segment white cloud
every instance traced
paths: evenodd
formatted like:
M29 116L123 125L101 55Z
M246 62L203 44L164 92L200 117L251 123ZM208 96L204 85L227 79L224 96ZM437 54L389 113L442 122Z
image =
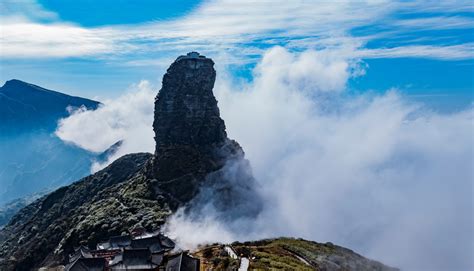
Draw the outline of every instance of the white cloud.
M144 50L149 52L168 51L172 44L175 50L187 51L191 48L195 50L216 52L225 49L238 54L245 47L253 47L245 45L253 41L260 43L267 39L284 35L291 39L303 36L322 43L331 36L343 36L350 26L355 26L374 19L379 11L380 4L360 2L356 5L349 2L341 2L337 4L304 2L290 3L283 1L279 3L267 2L242 1L238 3L231 1L207 1L196 10L183 18L167 21L153 22L137 25L114 26L95 28L86 28L57 22L48 24L33 22L4 19L4 33L1 40L2 55L6 57L57 57L101 55L106 56L138 52ZM23 32L29 28L33 29L31 36ZM47 50L47 45L54 45L55 50ZM266 12L270 7L273 12ZM256 46L254 50L262 51ZM336 16L343 13L346 16Z
M469 0L449 0L445 1L439 1L435 2L429 1L407 1L399 3L401 6L401 8L405 14L411 14L423 12L424 13L430 13L434 14L442 12L452 13L459 12L474 12L474 4Z
M451 60L470 59L474 58L474 43L467 43L460 45L434 46L428 45L422 45L404 46L389 48L361 49L354 53L354 57L358 57L366 59L371 58L393 58L412 57L436 59L447 60Z
M255 176L263 187L267 205L260 217L251 221L238 221L231 225L216 221L212 213L198 221L194 221L181 214L173 217L167 229L171 235L178 236L181 246L190 247L200 242L229 241L237 239L256 239L274 236L295 236L323 242L330 241L353 249L362 254L406 270L472 270L473 230L472 184L473 180L473 108L454 114L439 114L409 102L394 89L382 94L345 97L342 91L349 77L361 74L361 69L353 69L352 60L339 51L291 53L277 46L267 52L257 66L252 83L238 83L219 66L215 90L222 116L226 122L228 134L242 145L252 165ZM97 147L97 142L102 142L101 149L121 137L136 144L127 148L127 152L147 150L153 152L151 121L154 93L147 92L139 102L128 103L130 96L107 103L102 110L109 113L91 113L90 119L81 113L64 121L63 134L79 136L84 131L88 136L70 139L83 146ZM238 230L242 222L246 224L246 230ZM78 126L75 117L86 121ZM113 109L106 109L109 104Z
M297 236L320 241L329 241L347 246L368 256L407 270L468 270L472 268L469 254L473 252L472 243L472 185L473 175L471 167L473 161L472 110L452 115L438 115L418 109L408 104L397 93L391 92L378 97L364 97L357 100L350 100L332 109L334 113L328 113L317 104L293 97L294 93L290 94L260 97L257 93L235 97L233 106L220 106L229 128L229 133L241 143L255 169L256 176L266 191L271 203L256 225L262 236ZM238 231L233 238L255 238ZM283 83L282 89L292 85Z
M0 52L2 57L17 58L34 58L57 57L63 57L86 56L103 54L112 52L115 45L112 40L107 39L107 33L102 30L93 30L84 28L70 24L58 23L43 24L31 22L21 18L8 18L2 20L2 26L0 40Z
M452 29L467 29L471 28L474 24L474 20L468 17L456 16L437 16L439 17L434 17L420 18L400 20L395 23L396 26L400 27L406 27L413 31L414 30L429 30Z
M122 96L114 100L108 100L95 111L79 110L74 113L68 118L60 120L56 133L57 136L64 141L71 142L80 147L93 152L102 152L118 141L124 140L118 151L103 164L94 164L92 170L94 172L104 167L112 161L125 154L135 152L145 152L153 150L154 146L154 135L151 126L153 119L154 104L153 104L155 92L149 82L145 81L141 81L138 85L132 86L130 91Z
M272 84L280 84L285 83L290 84L290 88L306 92L317 91L339 91L343 90L350 75L349 64L343 57L339 57L339 53L330 51L307 51L297 56L292 54L282 47L276 47L269 51L258 66L256 71L257 76L261 77L262 89L271 89L272 86L264 85L268 83Z
M211 216L205 216L198 222L197 222L188 219L181 208L176 214L172 216L166 225L164 230L168 236L174 240L179 248L195 249L197 244L218 243L230 243L236 240L234 233L229 231L225 225Z

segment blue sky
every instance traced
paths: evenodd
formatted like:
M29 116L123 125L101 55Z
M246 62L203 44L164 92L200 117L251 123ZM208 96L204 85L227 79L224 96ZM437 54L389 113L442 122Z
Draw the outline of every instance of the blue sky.
M253 68L267 49L277 45L282 46L293 52L300 52L308 50L337 51L352 61L363 65L366 74L349 79L348 89L353 92L376 91L381 92L394 88L439 110L455 110L470 106L473 98L474 56L474 7L470 1L444 1L440 4L424 1L396 2L372 1L342 2L301 1L276 3L262 1L258 3L229 1L63 1L6 0L1 3L2 36L0 41L1 65L0 81L16 78L75 95L101 99L118 96L140 80L148 80L158 85L165 68L176 56L197 49L231 70L234 75L250 81Z
M113 1L109 0L102 1L86 0L78 1L42 0L37 2L48 10L54 11L62 21L70 21L78 23L82 26L89 27L109 25L132 24L137 24L145 22L172 19L172 18L182 16L191 11L199 5L200 1L190 0L169 1L163 0L147 0L137 1L117 0Z

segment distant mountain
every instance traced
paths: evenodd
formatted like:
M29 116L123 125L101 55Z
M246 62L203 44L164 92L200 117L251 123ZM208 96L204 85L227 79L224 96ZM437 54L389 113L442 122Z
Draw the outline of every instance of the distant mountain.
M66 145L56 137L50 135L44 138L35 133L35 137L27 140L23 137L17 139L24 142L29 141L29 147L35 146L39 149L32 149L26 154L16 154L17 164L13 164L12 159L0 167L4 169L0 176L0 182L3 181L0 190L0 228L7 224L14 215L21 209L35 200L60 186L68 184L89 173L91 168L92 161L102 163L104 162L120 148L122 141L118 141L102 153L96 154L88 152L73 146ZM35 140L43 141L43 144L35 144ZM18 148L14 145L10 145L10 148ZM30 165L31 169L26 168ZM48 159L44 158L49 155ZM0 139L0 146L2 142Z
M33 202L45 194L47 193L45 192L40 192L25 197L13 200L9 202L3 206L0 206L0 230L6 224L10 221L11 217L12 217L21 209L27 205L31 204Z
M78 147L62 142L54 133L58 120L69 115L71 109L83 107L89 109L96 109L100 104L99 102L83 98L71 96L14 79L6 82L0 89L0 205L18 198L45 190L50 190L69 183L90 173L92 161L97 154L86 151Z
M78 108L83 106L88 109L96 109L100 104L99 102L83 98L71 96L58 92L50 90L28 83L14 79L6 82L0 89L0 127L3 136L7 132L30 131L33 129L39 129L54 130L58 119L65 117L69 115L68 108Z

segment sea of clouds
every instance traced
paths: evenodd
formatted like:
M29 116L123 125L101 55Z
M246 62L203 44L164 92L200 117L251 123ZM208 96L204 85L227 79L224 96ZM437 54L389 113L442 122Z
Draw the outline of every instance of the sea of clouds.
M321 242L329 241L355 250L363 255L406 270L473 270L473 151L473 107L447 114L438 113L405 97L402 90L392 89L383 92L348 95L346 89L350 78L364 75L366 67L359 61L349 58L342 52L327 50L295 53L278 46L266 52L253 71L253 80L246 82L238 81L223 67L217 66L218 76L214 90L230 138L237 140L243 147L250 162L266 203L263 212L254 220L238 219L231 223L219 221L212 212L198 220L189 218L181 211L172 217L166 227L168 234L177 238L181 246L191 248L202 242L224 242L282 236L300 237ZM152 127L154 98L159 88L143 80L122 97L106 101L97 111L78 111L68 118L61 121L56 133L61 139L95 152L103 151L118 140L124 140L122 147L105 163L96 163L91 171L97 171L124 154L144 151L153 152L154 144Z

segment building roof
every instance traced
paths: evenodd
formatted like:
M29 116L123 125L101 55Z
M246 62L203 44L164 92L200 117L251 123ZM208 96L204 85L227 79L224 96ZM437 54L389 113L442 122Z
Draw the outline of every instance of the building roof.
M112 244L129 245L131 240L131 236L129 235L122 235L120 236L114 236L110 237L109 242Z
M207 59L204 55L200 55L198 52L192 51L194 52L190 52L185 55L182 55L177 58L176 61L179 61L185 59Z
M105 241L107 242L102 242L97 244L96 249L99 250L106 250L111 249L109 241Z
M124 236L113 236L106 242L99 243L97 246L97 249L105 249L122 248L130 246L131 240L132 240L131 236L127 235L122 235Z
M157 255L152 255L149 249L124 249L122 254L115 256L113 260L111 261L109 266L113 268L117 268L130 270L137 269L149 269L158 267L162 260L162 256L160 257Z
M175 243L169 238L162 234L159 234L158 236L160 240L161 245L165 248L172 249L175 247Z
M177 254L179 255L171 256L172 257L168 258L168 261L166 265L166 271L179 271L180 269L181 262L181 258L182 254Z
M163 261L164 257L164 254L158 254L154 253L156 254L152 254L151 259L152 262L158 265L161 265Z
M131 242L130 246L133 248L147 248L153 253L158 253L164 251L164 249L161 245L160 238L157 236L152 236L150 237L143 238L137 239L133 239Z
M173 256L170 256L166 265L166 271L199 271L200 266L200 262L199 259L192 257L186 253L183 252Z
M65 271L101 271L105 270L107 263L105 259L103 258L80 258L78 259L72 263L66 266Z
M93 258L92 254L90 253L90 249L86 247L81 245L80 247L75 248L73 253L69 255L69 262L71 263L75 261L80 258Z

